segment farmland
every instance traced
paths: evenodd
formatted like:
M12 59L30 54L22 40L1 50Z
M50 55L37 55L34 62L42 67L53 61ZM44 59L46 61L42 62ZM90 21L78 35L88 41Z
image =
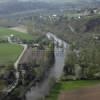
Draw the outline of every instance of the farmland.
M98 80L80 80L78 81L69 81L65 82L67 81L62 81L56 84L54 88L53 88L49 97L47 97L47 100L58 100L59 95L63 92L76 90L90 87L90 88L99 84L100 84L100 81Z
M5 28L0 27L0 39L8 38L6 37L12 34L19 38L23 40L32 40L32 36L30 34L26 34L22 32L20 32L13 30Z
M0 65L9 64L14 63L15 62L22 51L23 47L20 46L16 44L15 44L1 43L0 46Z

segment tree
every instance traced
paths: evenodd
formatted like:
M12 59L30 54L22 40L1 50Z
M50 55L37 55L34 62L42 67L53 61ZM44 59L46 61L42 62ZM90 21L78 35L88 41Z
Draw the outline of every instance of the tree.
M78 62L78 59L76 53L74 51L70 51L66 60L65 59L65 63L64 72L68 75L69 74L73 74L71 75L75 74L75 64L79 63Z

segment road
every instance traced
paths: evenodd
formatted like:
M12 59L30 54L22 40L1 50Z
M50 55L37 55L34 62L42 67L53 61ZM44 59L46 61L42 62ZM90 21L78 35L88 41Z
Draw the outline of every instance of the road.
M51 39L53 38L55 43L55 63L54 65L48 73L47 77L44 79L44 81L31 88L31 90L26 93L26 100L44 100L44 97L49 94L50 91L52 86L53 80L56 81L58 81L60 78L63 72L64 62L66 54L66 51L68 48L69 47L68 44L58 38L53 34L49 32L48 34L47 32L47 36L50 40ZM64 47L65 48L58 47L56 46L56 42L59 43L59 47L62 43Z
M16 78L18 79L19 78L18 65L22 57L27 49L28 46L25 44L18 44L24 47L22 48L24 48L22 52L14 64L14 67L16 71ZM19 43L12 42L11 38L9 36L8 38L8 42L11 44L17 44Z
M16 82L3 90L3 92L7 94L7 95L12 91L14 90L12 89L15 89L18 83L19 78L19 74L18 67L19 62L27 49L27 45L25 44L18 44L24 47L23 51L22 52L14 64L14 67L16 71ZM11 39L10 38L9 36L8 38L8 42L11 44L16 44L18 43L13 43Z
M23 51L22 52L15 63L14 62L14 67L16 71L16 78L19 79L19 76L18 65L25 52L26 51L28 46L25 44L19 44L24 47Z

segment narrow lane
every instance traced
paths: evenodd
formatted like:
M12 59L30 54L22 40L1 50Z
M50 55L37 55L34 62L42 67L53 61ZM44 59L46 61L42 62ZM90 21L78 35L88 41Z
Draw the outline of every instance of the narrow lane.
M14 67L16 71L15 76L16 74L16 82L11 85L3 90L3 92L5 92L7 96L11 91L13 91L15 89L18 84L19 76L18 66L19 62L27 49L28 46L25 44L19 44L20 45L24 47L23 51L22 52L14 64ZM9 36L8 38L8 42L11 44L17 44L17 43L12 42L11 38Z
M21 45L23 47L23 51L22 52L14 64L14 67L16 71L16 82L18 82L19 76L18 65L22 57L27 49L28 46L25 44L18 44ZM12 42L11 38L9 36L8 38L8 42L11 44L17 44L19 43Z

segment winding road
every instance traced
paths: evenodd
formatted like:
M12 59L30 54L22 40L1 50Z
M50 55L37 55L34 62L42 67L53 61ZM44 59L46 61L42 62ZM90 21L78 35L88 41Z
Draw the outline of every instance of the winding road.
M16 71L16 79L18 80L16 80L18 83L19 76L18 65L22 57L27 49L28 46L25 44L18 44L24 47L22 48L24 48L22 52L14 64L14 67ZM11 38L9 36L8 38L8 42L11 44L17 44L19 43L12 42Z
M16 71L15 75L16 73L16 82L3 90L4 94L5 92L7 96L12 90L13 92L13 88L14 90L18 84L19 76L18 66L19 62L27 49L28 46L25 44L18 44L20 45L24 47L23 51L22 52L14 64L14 67ZM12 41L10 37L8 37L8 42L11 44L16 44L18 43L12 42Z

